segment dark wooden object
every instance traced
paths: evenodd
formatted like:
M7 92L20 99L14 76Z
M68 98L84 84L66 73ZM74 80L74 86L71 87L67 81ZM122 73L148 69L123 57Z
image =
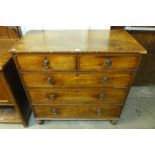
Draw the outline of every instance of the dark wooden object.
M14 39L12 40L17 39L22 37L21 30L19 26L0 26L0 39L11 39L9 40Z
M8 53L8 49L17 41L15 40L0 40L0 122L7 123L21 123L25 126L29 125L28 124L28 120L30 112L30 110L27 98L20 79L13 59L10 53Z
M31 31L21 40L17 42L11 50L12 53L21 78L28 97L31 103L36 120L42 123L42 120L61 120L65 119L70 120L111 120L114 125L119 118L133 80L140 63L142 55L146 54L146 50L134 39L125 31L121 30L72 30L65 30L63 31Z
M144 56L143 60L137 73L137 75L135 79L133 84L137 86L154 86L155 84L155 52L155 31L129 31L130 34L148 51L148 54Z
M154 86L155 84L155 50L155 31L151 30L149 30L149 28L155 28L155 26L135 26L133 27L140 28L142 29L140 30L133 30L127 32L132 35L143 47L147 50L148 54L144 56L141 63L138 71L134 81L133 84L133 85L138 86ZM115 29L123 29L126 27L124 26L113 26L110 28ZM148 30L144 30L147 28Z

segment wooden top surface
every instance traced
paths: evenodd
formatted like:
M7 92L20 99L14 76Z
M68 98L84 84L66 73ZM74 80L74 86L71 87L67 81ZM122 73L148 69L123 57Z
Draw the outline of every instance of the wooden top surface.
M131 36L125 31L123 30L51 30L42 31L34 30L28 32L27 35L17 42L12 48L11 52L16 53L62 53L60 52L67 53L99 53L129 53L133 54L136 53L145 54L146 50Z
M6 63L10 60L11 56L11 55L8 51L17 40L13 39L3 39L5 40L1 39L3 40L0 39L0 71Z
M0 52L8 52L8 51L13 45L17 40L15 39L0 39Z

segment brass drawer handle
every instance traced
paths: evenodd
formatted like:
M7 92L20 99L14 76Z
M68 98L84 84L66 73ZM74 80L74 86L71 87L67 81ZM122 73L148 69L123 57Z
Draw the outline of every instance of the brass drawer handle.
M104 100L104 96L105 96L103 93L99 95L99 99L102 104Z
M49 64L50 64L48 59L46 58L45 58L44 63L44 67L47 69L51 68L49 66Z
M56 99L56 94L50 94L48 95L50 100L52 100Z
M53 110L52 108L52 113L53 115L57 115L59 112L59 110L55 108Z
M103 77L102 80L103 84L108 84L109 80L108 77Z
M110 68L112 65L112 60L109 58L108 57L105 61L105 67L106 69L110 69Z
M50 77L48 77L47 80L49 85L52 85L53 83L53 79Z
M96 110L96 114L99 115L101 115L104 111L104 110L99 108L99 109Z

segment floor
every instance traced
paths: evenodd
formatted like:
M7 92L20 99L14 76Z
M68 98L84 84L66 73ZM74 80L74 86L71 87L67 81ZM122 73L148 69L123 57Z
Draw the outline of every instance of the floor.
M37 128L44 129L94 129L113 129L111 128L118 129L129 129L127 128L134 129L147 129L147 128L151 129L155 129L155 87L132 87L131 89L125 105L123 111L121 115L121 118L117 125L113 125L108 121L47 121L42 125L37 125L35 121L33 116L32 114L29 123L29 129L39 129ZM21 129L25 128L22 125L18 124L0 124L0 128L6 128Z

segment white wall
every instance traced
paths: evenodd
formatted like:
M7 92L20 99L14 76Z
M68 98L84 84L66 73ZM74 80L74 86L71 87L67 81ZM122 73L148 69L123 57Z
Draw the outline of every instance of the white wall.
M21 26L22 32L24 36L29 30L52 30L67 29L110 29L110 26L105 26L101 24L103 23L99 23L95 21L94 20L91 24L86 22L85 23L79 22L79 24L72 24L70 23L64 24L60 22L60 23L58 22L52 25L46 26Z
M109 18L108 16L110 11L106 5L105 6L103 0L48 0L48 4L47 1L42 3L41 1L34 2L35 6L36 5L35 9L35 11L33 7L33 11L34 12L29 15L29 21L31 21L26 23L31 23L30 25L24 26L21 27L24 35L27 31L34 29L38 29L42 30L49 29L109 29L110 27L108 24ZM27 10L26 5L28 8L27 12L25 13L27 17L29 13L29 3L25 3L27 4L24 4ZM117 2L114 3L113 5L109 4L109 5L112 11L113 10L112 5L115 9L115 3L117 4ZM47 6L45 10L43 11L42 12L42 7L43 9L45 4ZM114 18L113 14L112 16L116 22L119 18ZM36 14L36 10L39 10L39 14ZM108 10L106 12L106 16L103 15L105 15L104 10ZM122 12L121 10L121 14L122 16ZM24 20L24 16L22 19Z

